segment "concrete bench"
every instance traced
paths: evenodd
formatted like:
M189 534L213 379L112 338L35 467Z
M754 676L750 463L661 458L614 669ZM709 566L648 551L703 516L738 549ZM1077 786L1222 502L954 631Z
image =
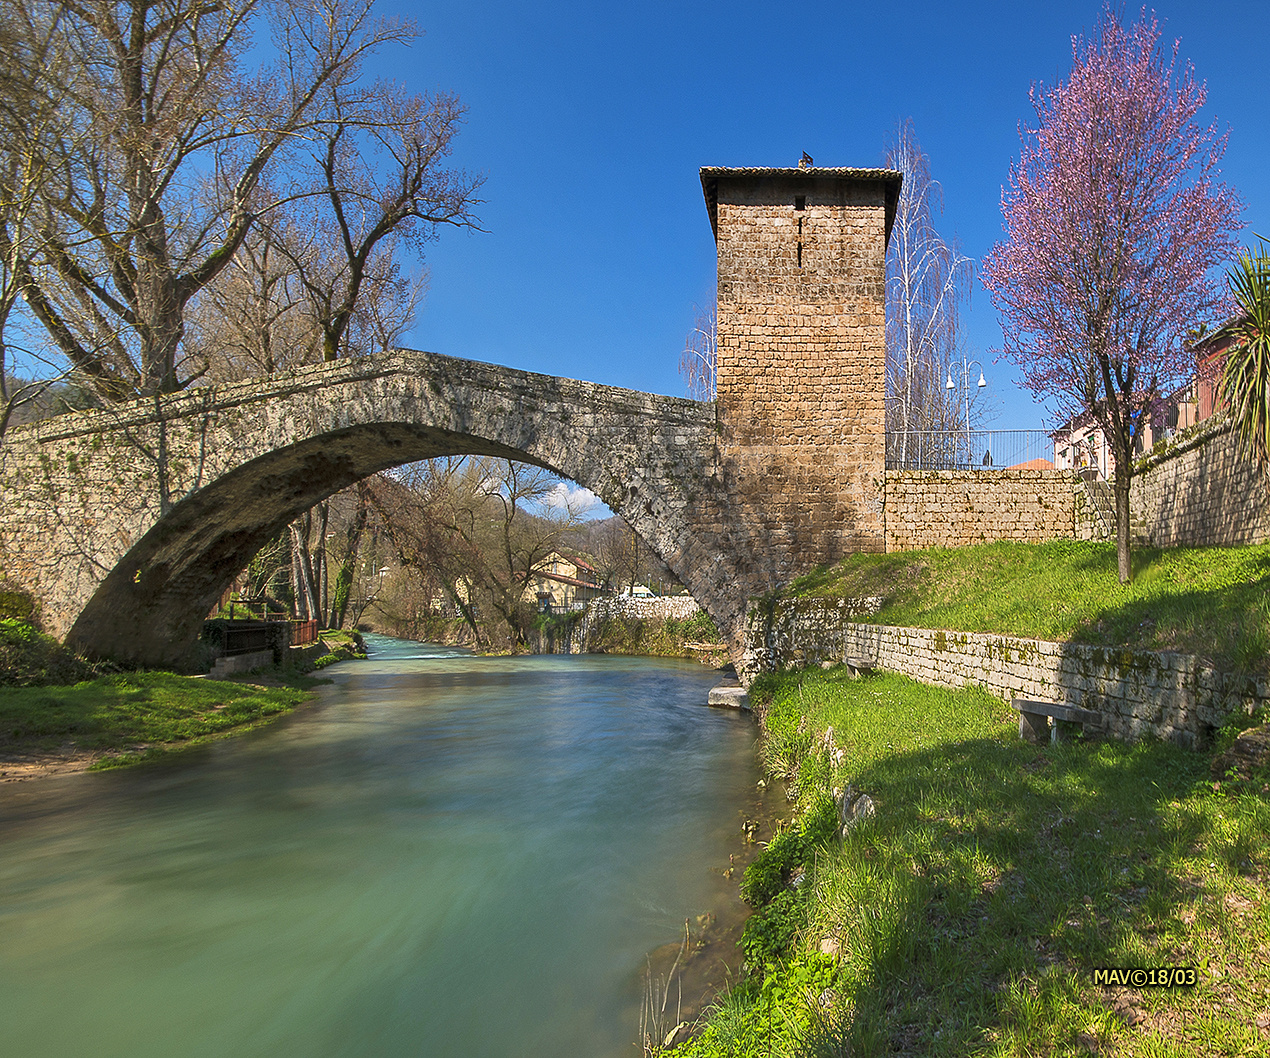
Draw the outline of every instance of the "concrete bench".
M1102 714L1071 705L1016 698L1012 700L1011 707L1020 713L1019 732L1023 740L1036 744L1061 741L1063 729L1061 725L1070 724L1080 724L1083 731L1090 729L1096 730L1101 729L1103 722ZM1051 717L1055 721L1052 727L1048 724Z
M856 677L874 672L876 668L876 663L871 659L855 657L845 657L842 662L848 667L851 676Z

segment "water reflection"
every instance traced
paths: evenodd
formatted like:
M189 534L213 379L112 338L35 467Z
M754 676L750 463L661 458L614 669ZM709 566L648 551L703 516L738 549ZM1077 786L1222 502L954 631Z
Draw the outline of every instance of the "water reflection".
M374 636L370 660L337 666L318 703L265 730L214 745L173 765L0 786L0 1034L9 1053L29 1055L604 1055L631 1054L639 969L648 950L680 935L684 920L735 898L735 884L710 870L726 860L757 773L750 719L701 706L714 675L695 664L605 657L493 658Z

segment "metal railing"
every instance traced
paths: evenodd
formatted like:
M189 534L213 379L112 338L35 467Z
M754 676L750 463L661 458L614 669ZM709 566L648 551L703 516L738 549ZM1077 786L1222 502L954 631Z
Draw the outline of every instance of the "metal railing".
M296 646L309 644L317 641L319 637L319 621L315 619L305 620L293 620L289 620L290 628L290 644Z
M1054 443L1050 434L1043 430L1005 430L975 431L887 431L886 436L886 469L891 470L999 470L1013 468L1043 459L1052 466L1054 459Z

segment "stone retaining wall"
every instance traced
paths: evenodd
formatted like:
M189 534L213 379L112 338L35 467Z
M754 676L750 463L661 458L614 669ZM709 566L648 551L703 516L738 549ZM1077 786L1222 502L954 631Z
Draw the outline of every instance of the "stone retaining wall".
M601 597L589 602L584 613L592 617L612 617L636 619L654 618L684 620L698 613L702 607L690 596L670 596L648 599L613 597Z
M1016 638L992 634L874 625L851 620L859 606L826 604L824 600L788 600L767 613L756 607L749 614L745 675L748 680L759 673L793 665L840 661L845 657L870 658L884 671L901 673L931 685L958 688L975 683L1007 701L1016 696L1069 704L1103 713L1106 734L1128 741L1151 735L1194 748L1205 746L1216 728L1235 710L1247 711L1270 700L1270 680L1218 672L1193 655L1126 650Z
M1146 467L1135 477L1131 491L1131 507L1155 546L1258 544L1270 540L1270 487L1265 474L1258 471L1253 462L1238 454L1228 419L1208 419L1200 426L1146 461Z
M700 612L701 606L690 596L675 596L650 599L602 597L589 601L576 620L567 630L561 629L538 634L534 653L580 654L589 652L593 649L592 633L603 620L612 619L639 621L661 619L685 620Z
M934 547L957 547L1002 539L1036 543L1077 535L1077 500L1082 488L1074 475L1063 470L893 471L886 473L884 491L886 552Z

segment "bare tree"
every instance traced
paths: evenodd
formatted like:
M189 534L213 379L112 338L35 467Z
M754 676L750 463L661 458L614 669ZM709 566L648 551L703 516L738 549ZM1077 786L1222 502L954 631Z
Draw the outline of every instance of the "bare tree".
M479 518L454 527L474 546L480 556L479 577L492 609L504 620L517 647L526 643L528 621L533 608L524 598L525 588L534 575L545 569L548 556L562 546L564 536L578 524L577 511L567 502L544 509L543 502L556 486L556 478L540 468L516 462L482 457L470 461L476 496L484 499ZM534 514L530 508L537 506L544 513Z
M185 343L189 360L198 365L197 371L210 382L236 381L291 369L319 359L320 337L307 313L304 291L290 256L278 247L276 233L290 222L277 211L271 224L254 226L239 246L228 266L200 292L187 311Z
M407 94L396 86L381 82L355 97L334 89L329 104L331 119L314 136L321 149L314 157L317 192L299 206L298 220L278 242L289 257L307 297L309 314L321 334L322 360L331 361L347 354L351 335L363 352L394 341L409 324L422 287L422 278L402 277L398 250L408 243L420 251L441 225L475 227L474 207L483 178L443 167L465 112L455 95Z
M918 142L911 120L900 122L885 152L885 164L904 173L886 263L887 432L891 434L892 454L902 462L908 460L916 434L927 431L954 431L964 428L964 408L957 393L950 398L944 382L958 353L960 308L968 301L972 263L938 233L934 222L943 205L940 186L930 175L929 161Z
M687 336L680 360L680 373L685 381L686 395L692 399L710 401L715 399L717 379L717 295L706 308L694 307L694 324Z
M18 8L0 21L0 127L6 136L0 148L0 439L10 425L45 412L57 402L45 399L51 386L64 381L67 373L46 362L28 344L15 341L23 263L40 241L37 226L41 194L59 145L70 141L63 116L68 74L66 51L58 22L32 22L27 11ZM20 377L14 354L24 354L26 369Z
M57 349L110 400L178 390L190 380L181 356L187 306L230 262L263 209L258 193L268 167L331 119L331 97L356 98L362 59L384 42L409 40L415 32L408 24L371 19L371 0L229 0L211 5L198 0L89 0L19 0L26 23L57 27L68 48L62 120L75 133L50 148L47 176L40 185L39 247L18 257L16 277L27 305ZM247 73L242 62L254 28L269 30L277 59L255 76ZM32 91L47 91L56 72L29 69ZM14 129L0 127L0 150Z
M570 502L543 503L556 489L557 479L540 468L487 457L453 457L400 468L375 487L372 502L383 533L393 546L399 563L442 592L448 605L466 621L479 645L490 644L500 639L514 646L524 645L535 610L534 602L525 598L526 586L547 567L549 555L563 547L578 523L578 514Z
M449 457L407 465L378 480L371 496L381 528L394 549L400 568L415 575L423 590L412 604L423 604L432 609L441 600L463 619L478 647L489 643L476 604L476 581L471 571L480 565L475 545L451 528L464 504L457 495L464 490L462 482L467 462L463 457ZM398 622L417 628L417 614L397 614Z

